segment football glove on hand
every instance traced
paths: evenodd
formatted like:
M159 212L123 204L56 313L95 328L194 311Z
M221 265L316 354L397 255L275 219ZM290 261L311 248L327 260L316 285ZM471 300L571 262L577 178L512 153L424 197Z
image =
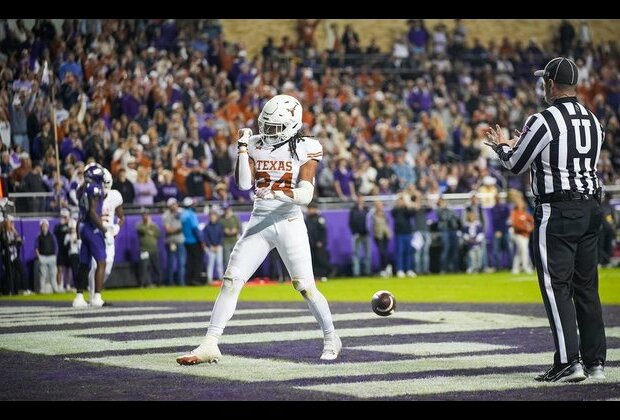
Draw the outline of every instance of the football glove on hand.
M255 194L256 198L265 200L274 199L275 195L273 191L268 187L264 187L266 188L257 188Z
M253 134L252 129L248 128L243 128L238 131L239 140L238 138L237 143L238 148L245 147L247 148L248 141L249 139Z
M114 237L111 231L107 230L105 234L105 240L106 246L110 246L114 245Z
M108 231L111 232L114 237L117 236L120 230L120 226L118 224L114 224L109 227L108 226Z
M114 237L117 236L120 230L120 226L117 224L108 223L104 223L104 227L106 228L106 234L109 233Z

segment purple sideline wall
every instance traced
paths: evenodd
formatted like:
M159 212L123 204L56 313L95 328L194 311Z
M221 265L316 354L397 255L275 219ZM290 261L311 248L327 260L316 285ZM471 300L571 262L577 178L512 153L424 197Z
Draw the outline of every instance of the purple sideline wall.
M331 262L338 266L348 266L351 262L352 245L351 240L351 233L348 226L349 209L338 209L336 210L324 210L320 213L325 217L328 230L328 247ZM128 215L116 239L116 248L115 263L138 261L139 245L135 227L141 220L141 215ZM34 243L39 231L39 224L40 218L25 218L15 217L15 225L25 241L21 251L22 262L26 265L26 274L32 278L31 266L35 258ZM166 265L166 255L164 245L164 234L161 214L152 214L152 219L161 229L161 235L159 243L161 261L163 273L165 273ZM372 240L372 265L375 269L379 263L378 251ZM486 234L488 249L491 253L492 241L492 233L488 222ZM242 223L247 221L250 216L250 212L237 212ZM58 218L48 218L51 232L58 222ZM200 223L208 222L208 214L198 213ZM429 220L436 221L436 216L433 210L429 215ZM392 240L388 246L391 253L394 249L394 241ZM392 223L391 214L387 211L388 223ZM455 209L460 218L460 209ZM487 215L490 221L490 214Z

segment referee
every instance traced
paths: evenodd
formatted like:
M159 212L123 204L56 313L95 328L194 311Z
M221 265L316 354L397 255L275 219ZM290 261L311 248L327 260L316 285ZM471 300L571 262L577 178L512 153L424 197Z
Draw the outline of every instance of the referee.
M537 70L534 75L543 77L545 100L550 106L546 109L529 117L521 132L516 130L514 139L507 140L499 126L488 131L486 144L494 149L504 167L518 174L530 169L532 190L536 200L535 225L533 236L534 257L542 296L554 339L555 350L553 367L535 378L538 382L579 382L589 377L595 379L605 379L604 366L606 355L606 341L598 288L598 253L597 236L602 219L600 206L601 190L596 173L597 164L604 136L604 130L595 115L584 107L576 98L576 86L578 79L578 69L574 62L564 57L557 57L548 62L544 70Z

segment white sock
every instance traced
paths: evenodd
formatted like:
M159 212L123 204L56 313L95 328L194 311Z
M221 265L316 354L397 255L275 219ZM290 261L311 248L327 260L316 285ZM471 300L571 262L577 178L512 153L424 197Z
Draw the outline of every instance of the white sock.
M92 299L94 295L95 291L95 271L96 265L91 263L91 268L89 272L88 279L88 286L89 298Z
M335 334L336 336L335 330L327 334L325 334L324 339L324 341L333 341L335 338Z
M217 342L221 336L227 323L232 317L234 313L240 292L243 286L243 282L237 281L233 281L231 286L225 279L214 305L208 329L206 336L215 338Z
M327 300L317 288L313 285L311 289L307 289L302 294L307 302L311 312L317 321L325 336L335 331L335 328L333 324L332 315Z
M94 293L94 299L101 299L101 294L99 293Z

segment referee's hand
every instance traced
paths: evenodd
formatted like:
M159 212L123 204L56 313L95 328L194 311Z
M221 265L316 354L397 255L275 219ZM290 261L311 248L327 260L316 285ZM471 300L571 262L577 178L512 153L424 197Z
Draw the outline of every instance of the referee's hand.
M518 140L521 134L519 130L514 129L515 137L511 139L506 139L503 131L497 123L494 129L490 126L486 131L487 141L484 142L484 144L492 148L496 152L501 149L502 145L507 145L511 150Z

